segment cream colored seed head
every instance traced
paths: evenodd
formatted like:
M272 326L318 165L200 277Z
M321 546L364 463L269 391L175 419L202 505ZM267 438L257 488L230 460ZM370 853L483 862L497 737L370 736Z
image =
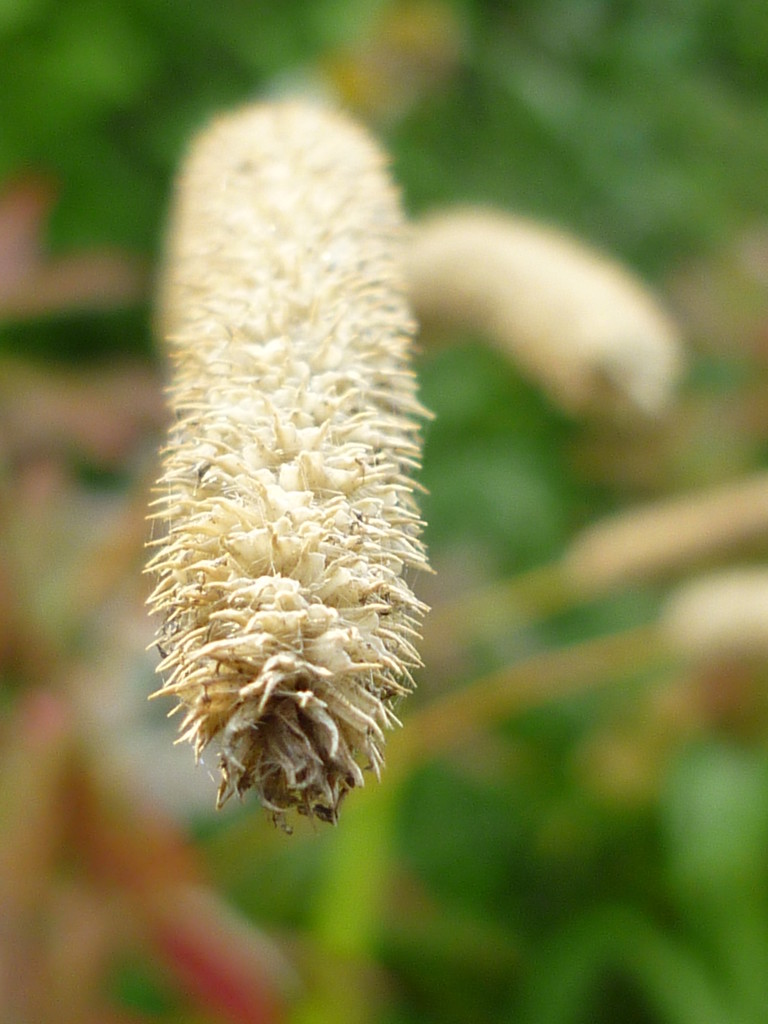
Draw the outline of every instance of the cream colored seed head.
M661 623L665 634L674 648L695 661L710 662L713 658L754 657L763 660L768 656L768 618L765 613L768 602L768 570L761 565L722 570L681 584L671 595L663 609Z
M472 328L483 332L549 392L550 396L570 412L630 413L653 416L663 412L680 377L683 359L679 331L649 292L628 270L559 231L496 211L468 208L433 214L411 227L405 258L406 271L415 311L422 321Z
M411 474L420 457L419 417L423 416L409 359L414 328L400 273L401 213L380 152L363 131L338 113L298 101L251 106L218 120L195 141L179 180L159 307L159 324L174 363L170 394L173 418L154 515L164 529L149 567L158 580L149 603L164 617L159 636L165 686L158 692L176 697L184 713L181 731L199 754L212 742L218 747L221 773L219 803L251 788L281 822L289 808L335 822L344 792L363 783L363 768L380 772L385 730L396 722L392 703L412 687L411 670L420 663L414 644L424 607L413 595L407 575L427 564Z

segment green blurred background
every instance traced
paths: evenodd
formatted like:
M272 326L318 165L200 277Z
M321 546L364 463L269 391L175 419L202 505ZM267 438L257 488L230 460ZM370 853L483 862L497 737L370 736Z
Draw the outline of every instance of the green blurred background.
M621 655L576 694L556 696L560 669L545 656L573 649L574 666L595 638L629 636L655 622L677 578L619 587L606 596L564 599L544 575L586 525L638 502L726 482L768 466L768 6L759 0L532 0L528 2L339 0L271 3L240 0L0 0L0 342L3 525L2 611L5 864L9 891L36 865L36 911L8 917L0 948L17 945L45 979L69 939L61 892L76 893L69 911L82 925L112 906L129 936L100 943L73 983L46 982L53 1003L7 984L7 1021L251 1021L256 1020L564 1024L762 1024L768 1017L768 729L764 657L691 662L655 647ZM263 1017L199 993L171 958L155 958L150 916L128 875L148 870L138 854L121 875L87 853L107 811L82 796L61 818L61 801L108 762L106 807L117 801L127 819L154 772L194 776L189 750L177 751L173 770L146 745L112 759L110 733L77 724L97 690L113 729L157 736L170 749L174 729L143 706L154 682L140 600L144 500L162 427L162 357L151 332L151 287L174 172L189 136L218 110L252 99L304 90L330 95L368 124L389 150L408 213L465 202L489 204L556 224L621 258L656 288L683 325L689 369L673 414L662 424L582 422L561 412L483 339L458 334L438 347L424 337L418 365L424 402L438 415L428 428L423 474L428 541L439 576L424 589L430 603L461 608L462 596L503 580L511 585L492 624L426 662L418 695L402 710L406 736L442 698L494 673L532 663L532 694L433 756L413 734L381 784L350 796L338 827L282 836L249 804L213 814L179 782L179 797L150 795L148 814L172 826L213 898L241 919L228 944L274 943L295 977ZM35 740L24 733L29 694L49 694L68 723L66 765L26 788L10 772L33 761ZM12 300L23 267L69 266L64 287L39 284L19 308ZM31 862L9 836L32 818L48 854ZM537 664L556 692L536 698ZM766 537L739 558L759 566Z

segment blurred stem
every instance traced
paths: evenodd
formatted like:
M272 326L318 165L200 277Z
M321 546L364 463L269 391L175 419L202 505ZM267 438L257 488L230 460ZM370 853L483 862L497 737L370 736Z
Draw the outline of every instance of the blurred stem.
M371 994L367 968L373 963L375 946L390 884L396 790L385 783L368 785L345 809L344 825L329 835L328 861L312 912L312 935L321 962L308 997L300 1004L292 1018L293 1024L361 1024L371 1019Z
M665 646L657 626L653 624L579 643L559 650L542 652L512 666L483 677L458 690L449 693L409 716L406 729L394 737L390 744L391 762L400 772L412 767L414 763L439 754L510 715L558 699L589 691L629 673L657 669L668 662L672 656Z
M377 924L385 905L385 893L390 872L391 840L395 802L392 788L385 784L368 786L357 802L346 809L345 827L333 832L326 882L319 894L314 909L314 934L328 949L345 956L367 955L375 939Z
M561 612L584 598L573 588L560 563L544 564L510 579L497 581L434 608L426 620L423 650L425 661L430 662L430 649L439 652L448 644L453 647L459 640L479 640L493 637L500 630L519 620L541 619Z

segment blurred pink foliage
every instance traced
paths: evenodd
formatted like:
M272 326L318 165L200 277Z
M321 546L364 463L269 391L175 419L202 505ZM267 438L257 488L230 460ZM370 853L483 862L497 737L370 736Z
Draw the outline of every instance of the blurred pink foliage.
M47 221L56 199L57 186L50 178L30 174L6 184L0 195L0 320L33 318L85 309L106 309L134 304L146 294L148 279L143 261L132 255L111 249L95 249L53 258L46 253L45 232Z
M122 717L121 678L136 670L136 658L126 653L126 632L138 652L151 638L142 572L148 480L163 409L159 376L146 366L127 364L94 371L42 369L8 358L0 363L0 612L0 667L7 686L0 740L0 1021L62 1024L135 1024L151 1018L113 1005L106 980L126 956L149 957L180 1014L194 1011L194 1019L249 1024L282 1020L288 974L283 956L273 943L224 904L183 827L157 801L136 773L144 759L118 760L118 746L128 727ZM120 493L87 486L79 474L82 463L129 478ZM14 215L18 224L35 218L19 206ZM106 723L99 710L106 702L113 717ZM24 250L24 231L17 230L17 252ZM34 208L40 199L28 193L23 203Z

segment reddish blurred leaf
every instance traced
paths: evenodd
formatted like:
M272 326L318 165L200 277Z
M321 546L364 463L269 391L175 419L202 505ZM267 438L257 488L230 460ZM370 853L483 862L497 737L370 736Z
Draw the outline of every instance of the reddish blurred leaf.
M128 363L96 370L42 369L19 361L5 360L0 365L0 453L13 464L72 455L101 464L117 464L125 460L150 429L165 419L159 377L144 365Z
M50 692L31 692L5 724L3 753L0 770L4 783L0 796L0 909L0 1004L5 1010L7 1020L36 1020L42 1023L51 1019L46 1012L46 979L39 952L38 937L44 930L53 867L64 826L64 807L60 799L60 782L71 751L70 717L66 705Z
M273 1024L283 1018L284 993L289 974L282 956L266 937L230 912L212 889L205 886L195 850L178 827L158 811L130 805L113 792L103 791L95 772L83 773L75 811L75 836L80 836L83 855L95 875L129 895L131 908L154 948L187 999L216 1013L222 1024Z
M56 198L56 189L51 181L39 175L31 174L7 184L0 198L0 320L35 318L82 309L107 309L135 304L145 296L147 289L147 272L143 261L133 255L112 249L96 249L52 259L46 257L43 242L45 224Z

